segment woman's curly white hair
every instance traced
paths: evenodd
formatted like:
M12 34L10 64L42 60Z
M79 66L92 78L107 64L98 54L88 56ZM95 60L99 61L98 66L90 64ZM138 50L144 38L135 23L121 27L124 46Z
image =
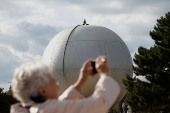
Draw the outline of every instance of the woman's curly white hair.
M30 63L23 65L15 70L14 76L12 80L12 88L13 96L22 103L23 106L28 106L34 103L30 98L30 96L38 96L38 91L41 86L47 87L49 83L49 77L50 71L47 65L46 65L42 62L32 62L34 63Z

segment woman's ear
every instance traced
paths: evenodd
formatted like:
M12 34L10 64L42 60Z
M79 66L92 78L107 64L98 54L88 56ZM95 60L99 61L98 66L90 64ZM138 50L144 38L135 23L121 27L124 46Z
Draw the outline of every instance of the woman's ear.
M47 96L47 92L45 88L46 87L40 87L38 93L40 96L45 97Z

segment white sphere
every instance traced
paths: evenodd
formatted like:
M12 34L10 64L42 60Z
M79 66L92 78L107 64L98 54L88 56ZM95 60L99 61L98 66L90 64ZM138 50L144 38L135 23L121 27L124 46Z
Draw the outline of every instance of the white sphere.
M50 67L52 74L60 83L60 91L59 89L60 94L67 88L74 83L75 83L78 78L80 69L85 61L89 59L95 59L100 55L106 55L109 59L109 66L111 70L111 75L119 84L121 88L121 93L118 100L123 99L121 98L125 95L126 91L122 83L122 79L128 74L132 77L132 61L130 53L126 45L123 41L117 34L110 30L104 27L98 26L84 25L80 25L82 26L71 27L64 30L57 34L50 42L46 48L44 53L43 56L43 61L45 61ZM97 76L93 78L89 77L87 84L83 87L82 92L86 97L92 94L94 90L94 87L100 77Z

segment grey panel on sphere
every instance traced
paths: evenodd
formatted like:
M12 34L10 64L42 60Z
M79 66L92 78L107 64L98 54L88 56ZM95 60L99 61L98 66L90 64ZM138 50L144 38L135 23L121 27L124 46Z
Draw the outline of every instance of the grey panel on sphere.
M110 30L104 27L99 26L83 25L85 26L81 26L71 27L66 29L57 34L50 42L45 50L44 54L43 55L43 60L49 65L53 75L60 83L60 91L59 89L60 94L67 88L74 83L75 83L78 78L80 69L84 62L89 59L94 59L98 56L100 55L104 55L108 56L109 60L109 64L111 71L111 75L119 84L121 88L121 93L119 97L119 100L125 95L126 91L122 83L122 79L125 78L126 74L128 74L132 76L132 61L130 53L127 47L123 41L117 34ZM87 82L86 86L83 87L82 92L85 96L88 96L92 94L94 90L94 87L100 77L97 76L93 78L90 77Z
M51 65L55 64L56 63L57 63L56 67L57 66L61 67L59 69L62 69L62 62L60 62L61 60L62 57L63 59L63 53L66 43L68 39L68 37L72 31L75 27L72 27L68 28L62 31L55 36L50 42L46 48L44 52L43 57L44 61L51 67ZM53 58L57 59L58 60L53 60ZM62 43L56 43L58 42L64 42ZM58 69L58 67L56 68ZM61 58L58 58L59 57ZM58 63L59 62L61 63Z

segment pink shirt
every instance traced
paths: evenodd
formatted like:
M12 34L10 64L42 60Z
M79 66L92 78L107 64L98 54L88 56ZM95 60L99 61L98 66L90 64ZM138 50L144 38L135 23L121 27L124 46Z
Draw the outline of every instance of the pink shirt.
M72 86L71 86L57 99L49 99L43 103L34 105L29 109L24 108L20 106L17 104L11 106L11 113L53 113L106 113L111 106L115 103L119 95L120 91L119 85L118 84L115 80L108 76L101 76L95 87L95 91L94 92L90 97L86 98L85 98Z

